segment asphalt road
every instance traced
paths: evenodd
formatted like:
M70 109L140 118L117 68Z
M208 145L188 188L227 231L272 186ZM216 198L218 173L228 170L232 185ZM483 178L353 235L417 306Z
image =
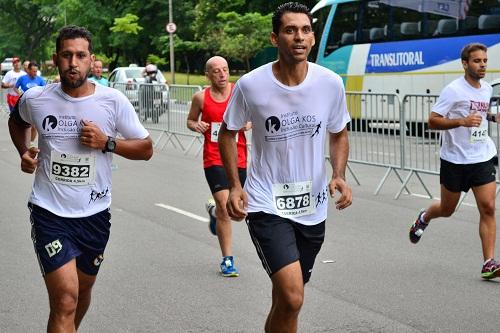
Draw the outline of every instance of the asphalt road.
M93 302L79 332L261 332L271 301L271 284L261 265L244 224L234 222L234 252L241 277L229 279L218 275L220 256L217 239L208 232L204 203L210 194L203 175L201 156L185 155L168 144L148 162L127 161L119 157L115 158L111 238L95 288ZM408 227L420 209L430 204L431 200L419 195L423 190L414 178L408 185L417 195L402 195L398 201L393 199L400 183L394 175L390 176L379 195L375 196L373 192L386 170L382 168L353 164L352 168L362 185L355 185L352 175L348 177L354 191L354 203L349 209L338 213L330 203L326 240L318 257L310 283L306 286L305 301L300 317L299 332L498 332L500 281L482 281L480 274L482 260L478 229L478 215L472 199L468 198L455 217L434 221L417 246L408 242ZM48 314L48 300L32 247L26 202L33 177L20 172L18 158L8 136L5 116L0 116L1 188L0 195L0 333L44 331ZM422 176L433 193L438 196L437 176Z

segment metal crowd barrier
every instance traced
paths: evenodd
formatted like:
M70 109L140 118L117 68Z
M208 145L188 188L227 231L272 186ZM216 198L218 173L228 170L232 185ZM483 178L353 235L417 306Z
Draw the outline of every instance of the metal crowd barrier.
M168 120L167 126L155 143L155 146L162 148L170 142L175 147L180 147L186 155L197 142L200 144L196 152L197 155L201 151L203 142L203 136L198 133L192 131L187 128L187 118L191 105L192 98L195 93L202 90L202 86L186 85L170 85L169 89ZM186 144L180 139L186 136L190 141Z
M401 185L395 196L397 200L404 191L411 195L408 185L411 178L416 177L430 198L433 196L422 179L421 174L439 175L441 131L427 129L428 117L438 97L437 95L407 95L401 100L396 94L388 94L353 92L346 92L346 101L352 120L348 126L350 146L349 163L357 163L387 168L374 193L378 194L392 172L396 175ZM171 142L174 147L180 147L186 155L198 142L197 155L202 150L203 136L188 129L186 123L193 94L203 88L199 86L144 84L114 84L115 88L120 90L129 98L146 128L161 131L160 137L155 141L155 147L162 148ZM500 147L500 124L490 123L489 132L497 147ZM491 104L491 112L496 113L500 112L500 96L492 98ZM359 185L360 181L348 164L348 170ZM407 172L406 176L402 177L402 172ZM460 205L465 197L463 194Z
M399 170L402 169L403 162L402 157L403 138L401 135L400 121L402 112L400 100L398 96L394 94L388 94L353 92L346 92L346 102L351 118L351 122L348 129L349 133L350 151L349 162L378 166L387 168L386 172L375 190L375 194L378 194L392 171L402 184L404 182ZM354 177L355 175L351 168L349 170ZM356 176L355 181L359 184Z
M416 176L429 197L433 198L431 193L420 176L420 173L434 174L439 176L440 156L439 156L441 131L428 129L428 117L431 112L432 107L438 99L439 95L407 95L403 97L402 107L403 110L401 119L405 127L403 134L402 157L403 162L402 169L410 171L407 175L395 197L397 199L405 188L412 176Z

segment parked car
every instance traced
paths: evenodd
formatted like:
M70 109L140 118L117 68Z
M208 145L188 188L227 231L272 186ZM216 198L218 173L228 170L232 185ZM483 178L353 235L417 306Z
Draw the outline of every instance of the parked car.
M153 123L158 123L161 115L168 110L168 94L169 90L162 72L157 70L155 84L148 83L145 77L146 71L146 67L139 67L134 64L127 67L119 67L114 69L111 73L108 78L110 86L119 90L126 95L134 107L139 116L142 121L147 121L150 117Z
M0 65L0 75L4 75L9 71L13 69L13 58L5 58Z

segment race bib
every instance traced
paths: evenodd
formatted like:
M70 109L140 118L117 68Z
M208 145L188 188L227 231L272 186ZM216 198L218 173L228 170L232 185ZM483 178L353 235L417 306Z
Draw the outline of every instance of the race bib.
M220 128L222 123L220 122L212 122L211 125L211 142L218 142L218 134L219 136ZM235 139L237 143L238 141L238 133L237 132Z
M278 184L273 184L273 200L277 215L287 218L290 217L296 217L314 214L315 212L315 207L312 201L312 181L305 181L305 182Z
M94 184L95 176L95 154L74 154L62 153L55 151L51 151L50 170L50 180L55 183L71 185L89 185Z
M470 141L471 143L482 142L486 141L488 137L488 123L486 119L483 119L479 127L471 127L471 132Z

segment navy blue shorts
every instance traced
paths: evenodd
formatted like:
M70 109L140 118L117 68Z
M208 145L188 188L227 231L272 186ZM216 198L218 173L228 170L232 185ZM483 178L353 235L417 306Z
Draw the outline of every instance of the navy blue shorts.
M282 268L298 260L300 263L304 285L310 278L316 257L319 252L324 241L325 233L325 221L315 225L310 226L300 224L279 216L261 212L248 213L246 221L251 237L263 266L270 277Z
M496 181L496 171L493 159L483 162L471 164L455 164L442 159L441 158L440 173L440 183L448 190L452 192L467 192L471 187L475 187L487 184Z
M212 194L222 190L229 189L229 185L227 176L223 166L212 166L204 169L206 179L210 188ZM246 180L247 170L244 168L238 168L238 173L241 185L243 186Z
M110 233L110 224L111 215L108 209L87 217L77 218L67 218L58 216L45 209L33 204L29 203L31 226L32 224L31 236L42 274L45 275L57 269L76 257L76 267L86 274L91 275L97 275L98 271L103 260L104 251L108 241Z

